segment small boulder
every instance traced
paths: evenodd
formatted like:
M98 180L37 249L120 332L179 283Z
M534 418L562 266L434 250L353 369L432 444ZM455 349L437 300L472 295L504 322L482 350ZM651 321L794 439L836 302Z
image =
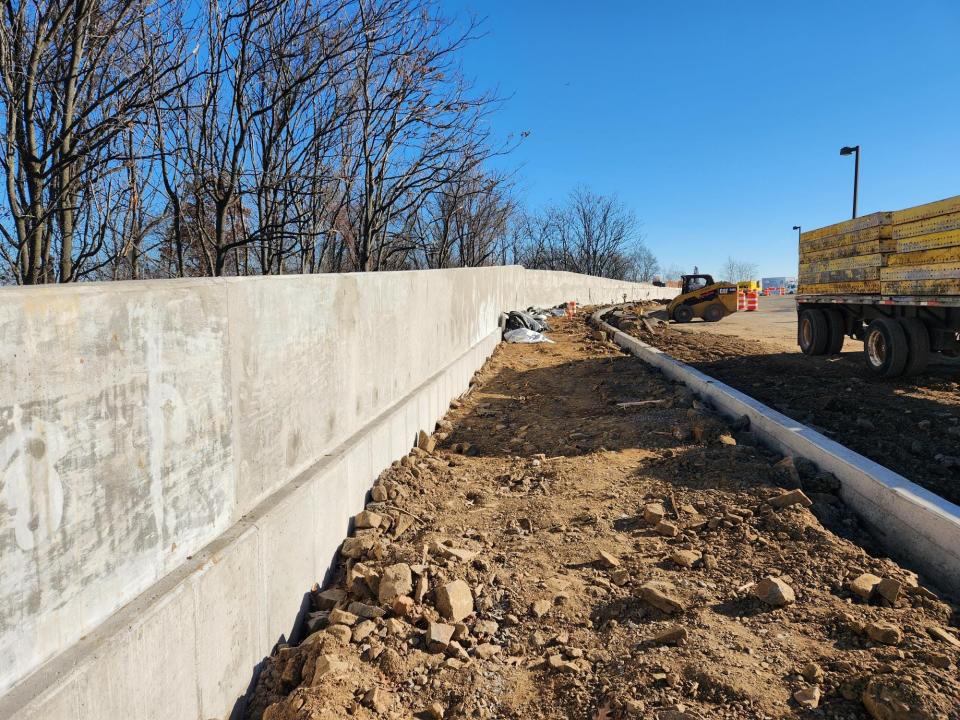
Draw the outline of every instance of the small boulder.
M477 657L483 660L489 659L500 652L500 647L491 643L482 643L476 647L475 652Z
M319 610L330 610L346 599L346 592L340 589L329 589L324 591L314 594L314 600Z
M388 713L393 703L393 698L391 694L385 690L375 687L368 691L364 696L362 700L362 704L367 707L372 709L377 713L382 715Z
M655 526L654 531L658 534L665 537L676 537L680 531L678 526L666 520L662 520Z
M802 707L809 709L817 709L821 698L821 692L819 688L815 686L809 686L797 691L793 694L794 700Z
M896 603L899 597L903 587L903 583L893 578L884 578L875 586L875 592L892 604Z
M955 635L942 628L933 626L926 629L931 638L935 640L952 646L960 649L960 642Z
M335 624L326 628L324 632L335 639L342 644L346 645L352 640L352 631L350 627L342 624Z
M545 599L538 599L531 604L530 609L531 614L536 618L540 618L546 615L552 607L552 601Z
M428 647L432 649L445 649L453 638L455 627L451 624L430 622L428 626L426 638Z
M866 628L866 632L869 638L875 642L887 645L897 645L903 640L903 634L900 628L893 624L885 622L870 623Z
M678 644L685 642L688 637L688 631L683 626L675 625L663 630L653 637L651 642L657 645Z
M755 585L753 589L753 595L766 604L775 607L781 607L795 602L795 594L792 588L786 583L778 578L770 577L766 577Z
M331 625L338 624L349 626L353 626L357 621L357 616L345 610L339 609L334 609L330 611L328 618Z
M317 685L323 676L334 674L345 671L349 665L334 655L325 654L320 656L316 662L312 685Z
M351 638L353 642L357 643L361 642L371 635L376 629L376 623L371 620L364 620L353 627Z
M672 614L682 612L686 609L685 603L674 586L666 582L654 581L649 581L640 586L640 597L650 605L666 613Z
M615 568L620 566L620 560L614 555L601 549L598 553L597 562L603 567L610 569Z
M701 559L702 555L699 551L693 550L685 550L681 549L671 553L670 560L675 564L681 567L689 569L691 568Z
M804 507L811 507L812 501L806 496L802 490L796 489L770 499L769 504L777 509L784 509L798 504Z
M473 598L469 587L464 580L456 580L439 588L436 593L436 606L443 617L452 622L459 622L471 614L474 609Z
M644 521L652 525L656 525L666 516L666 512L662 504L658 503L650 503L645 506L643 512Z
M882 582L882 578L870 573L863 573L848 583L848 588L850 592L867 601L872 595L876 587Z
M383 521L383 517L379 514L368 510L363 510L354 517L354 527L357 529L371 529L380 527L380 526Z
M384 570L379 582L378 597L381 604L391 604L398 596L409 596L413 590L412 572L409 565L404 562L389 566Z

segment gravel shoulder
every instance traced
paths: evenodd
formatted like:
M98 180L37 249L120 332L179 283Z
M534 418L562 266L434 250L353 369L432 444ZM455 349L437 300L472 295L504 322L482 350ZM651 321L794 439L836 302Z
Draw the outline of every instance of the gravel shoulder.
M331 718L551 718L693 720L700 718L959 718L957 610L898 564L870 553L870 539L838 498L836 479L758 448L748 428L730 427L679 387L592 334L582 318L555 320L554 345L502 345L430 438L381 475L341 552L332 582L309 593L306 637L296 646L281 645L265 663L246 716L252 720L317 720Z

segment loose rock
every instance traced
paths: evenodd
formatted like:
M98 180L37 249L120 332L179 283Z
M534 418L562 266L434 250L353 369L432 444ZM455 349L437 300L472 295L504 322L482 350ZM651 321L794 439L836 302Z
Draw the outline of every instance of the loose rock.
M657 609L670 614L682 612L686 609L684 601L677 592L676 588L667 582L651 581L640 586L640 593L643 600Z
M674 524L665 520L661 520L654 529L657 534L666 537L676 537L679 533L679 528Z
M900 628L890 623L882 622L878 622L869 624L866 629L867 636L874 641L882 644L893 645L899 644L903 638L903 634Z
M810 709L817 709L821 698L821 692L817 686L810 686L797 691L793 695L794 700L803 707Z
M851 592L865 600L869 599L873 593L875 588L883 579L870 573L863 573L849 583L848 588Z
M802 490L796 489L770 499L769 503L776 509L784 509L798 504L804 507L811 507L812 501L804 494Z
M382 604L392 603L398 596L409 596L413 590L412 572L409 565L404 562L387 567L380 578L378 598Z
M688 631L683 626L672 626L656 634L652 640L655 645L678 644L686 641L688 637Z
M795 602L795 594L792 588L786 583L779 578L771 577L766 577L755 585L753 589L753 595L766 604L776 607L781 607Z
M609 569L615 568L620 566L620 560L614 555L605 551L601 550L598 553L598 557L597 561L600 565Z
M681 567L690 569L701 559L702 555L699 551L691 550L678 550L671 553L670 558L672 562Z
M471 614L474 609L473 598L469 586L462 580L456 580L442 587L437 590L437 608L446 619L453 622L459 622Z

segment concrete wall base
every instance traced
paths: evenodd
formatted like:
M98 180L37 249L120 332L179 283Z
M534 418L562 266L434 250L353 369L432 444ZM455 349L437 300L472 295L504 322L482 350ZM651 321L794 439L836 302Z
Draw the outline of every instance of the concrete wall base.
M725 384L714 379L600 320L605 309L592 314L592 323L610 334L615 343L650 365L659 368L668 378L684 384L726 416L733 418L749 417L751 429L764 443L784 454L806 458L822 470L833 473L842 484L842 498L869 526L891 556L901 558L926 575L931 584L955 597L960 597L960 507L911 482L904 477L855 452Z
M499 328L359 431L309 469L259 504L254 510L193 557L186 564L116 613L110 620L0 700L0 717L21 720L134 718L138 720L207 719L239 715L257 665L277 642L290 640L306 604L306 593L315 579L323 579L332 568L338 546L348 532L349 519L364 507L369 487L381 470L410 451L420 429L432 429L499 343ZM284 634L269 634L277 626L288 628Z

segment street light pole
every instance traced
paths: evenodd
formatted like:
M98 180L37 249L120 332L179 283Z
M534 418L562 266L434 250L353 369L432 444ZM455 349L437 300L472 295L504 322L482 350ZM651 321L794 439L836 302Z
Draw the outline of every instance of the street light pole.
M857 216L857 201L858 189L859 167L860 145L854 146L845 146L840 149L840 154L844 156L854 154L855 158L855 172L854 179L853 202L853 209L852 216L855 220Z
M792 230L796 230L798 234L798 248L800 243L801 238L802 230L800 225L794 225Z

